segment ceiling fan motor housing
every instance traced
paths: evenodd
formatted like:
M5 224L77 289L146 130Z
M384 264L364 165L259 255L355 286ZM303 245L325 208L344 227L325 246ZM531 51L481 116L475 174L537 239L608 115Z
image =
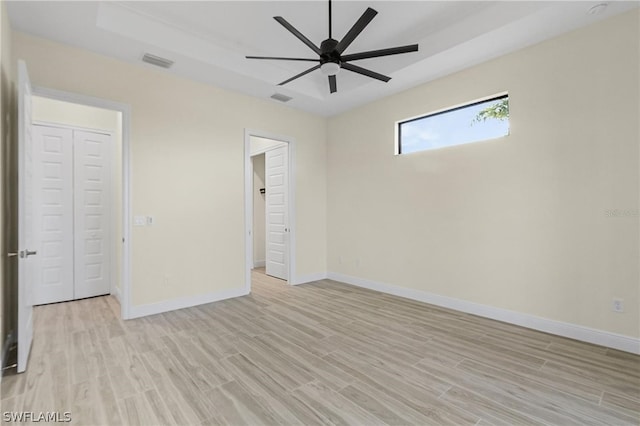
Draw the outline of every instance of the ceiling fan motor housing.
M323 64L330 62L335 63L339 65L341 64L341 60L339 52L335 49L338 44L338 41L334 39L330 38L323 41L320 46L321 52L320 59L320 63Z

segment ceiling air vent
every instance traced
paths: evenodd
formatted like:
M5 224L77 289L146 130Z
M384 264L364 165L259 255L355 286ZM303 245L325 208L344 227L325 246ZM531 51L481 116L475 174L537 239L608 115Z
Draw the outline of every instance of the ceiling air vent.
M272 95L271 98L281 102L287 102L291 100L293 98L283 94L277 93L276 93Z
M142 61L150 64L164 68L170 68L174 63L174 61L154 55L147 53L146 52L142 58Z

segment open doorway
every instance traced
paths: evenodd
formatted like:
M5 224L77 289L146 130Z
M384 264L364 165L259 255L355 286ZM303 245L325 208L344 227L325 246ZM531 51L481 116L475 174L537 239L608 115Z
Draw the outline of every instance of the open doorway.
M129 105L105 99L36 86L33 90L33 97L41 98L48 102L62 102L72 105L76 108L88 107L88 111L109 111L117 115L117 124L111 133L115 141L112 145L111 186L112 191L109 197L110 211L110 222L112 229L110 241L110 293L116 297L120 303L121 319L130 319L131 247L131 222L130 143L131 109ZM69 121L63 116L57 115L54 110L46 121L34 119L38 124L51 124L51 122L73 126L94 128L107 126L104 121L87 126L90 122L78 123L78 114ZM40 119L46 118L40 115Z
M250 292L252 271L292 284L295 262L293 246L295 242L293 184L293 141L287 138L269 135L264 133L247 131L245 136L245 179L246 245L246 287Z

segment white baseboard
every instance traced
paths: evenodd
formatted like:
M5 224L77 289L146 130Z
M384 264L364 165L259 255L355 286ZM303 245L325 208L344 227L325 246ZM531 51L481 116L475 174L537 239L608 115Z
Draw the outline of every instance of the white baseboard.
M116 286L117 287L113 287L111 294L116 298L119 303L121 303L121 292L120 288Z
M266 260L262 260L258 261L254 261L253 268L265 267L266 265Z
M632 337L540 317L449 297L427 292L369 280L338 273L328 272L327 278L353 285L439 306L532 329L624 351L640 355L640 339Z
M321 280L327 278L327 273L325 272L321 272L317 273L309 274L298 276L296 278L291 284L292 285L298 285L312 282Z
M142 317L195 306L214 302L236 297L247 295L248 291L243 287L240 288L234 289L214 293L210 293L196 296L191 296L168 300L160 302L142 305L131 306L129 319Z

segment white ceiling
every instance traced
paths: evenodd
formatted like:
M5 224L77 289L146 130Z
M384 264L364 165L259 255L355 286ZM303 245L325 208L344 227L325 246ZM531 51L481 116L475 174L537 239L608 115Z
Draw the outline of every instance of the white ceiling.
M8 1L7 8L13 29L29 33L148 67L153 66L139 62L145 52L175 60L175 65L166 72L267 99L277 91L293 98L287 105L314 113L329 116L556 36L563 33L637 7L638 1L609 1L605 12L595 15L586 12L601 1L468 1L339 1L333 3L333 37L340 39L369 6L380 12L348 49L348 53L419 43L419 52L360 61L356 64L393 77L388 84L343 70L338 75L338 93L329 94L327 78L317 70L285 86L276 86L282 81L314 65L313 63L247 60L244 55L316 57L314 53L274 20L272 16L282 16L317 45L328 36L327 1L222 1L60 2Z

